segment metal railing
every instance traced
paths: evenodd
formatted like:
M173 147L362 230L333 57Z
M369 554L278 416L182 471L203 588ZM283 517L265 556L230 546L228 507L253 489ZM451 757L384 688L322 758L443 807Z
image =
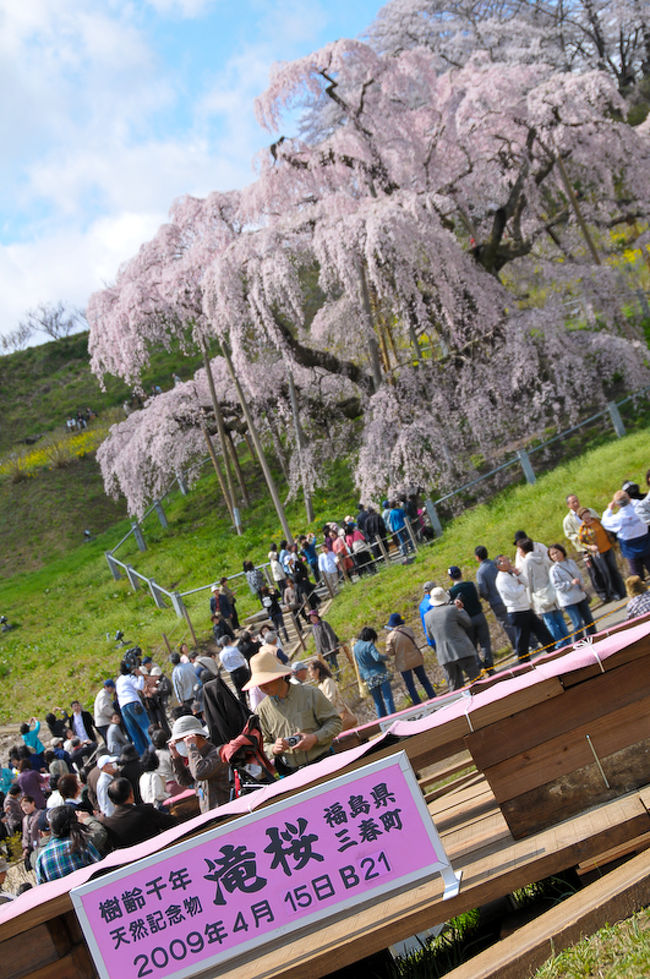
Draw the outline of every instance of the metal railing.
M422 538L420 528L407 519L406 528L409 544L408 549L416 552L419 546L426 546L444 533L438 509L441 505L511 467L520 466L526 481L533 485L537 480L529 457L602 418L608 418L617 437L622 437L627 433L619 409L624 404L641 399L648 400L649 385L617 402L609 402L605 408L574 425L527 449L521 448L511 457L495 467L434 500L426 498L425 506L432 533L430 539ZM139 522L134 520L131 528L105 556L114 580L126 577L134 591L143 585L147 587L156 606L161 609L172 607L179 618L185 619L195 641L196 638L184 598L211 589L214 579L205 584L183 591L165 589L153 579L138 572L133 566L118 559L114 553L132 534L140 551L145 551L147 546L140 523L155 511L163 528L168 529L168 522L161 502L177 485L184 496L188 492L182 474L176 477L163 496L152 503ZM377 570L382 566L392 563L399 555L395 534L388 532L386 538L368 541L370 560L362 564L355 561L355 567L350 569L340 568L343 582L352 583L354 573L360 579L367 569ZM270 563L256 565L271 586L275 586L270 571ZM246 576L244 571L227 576L229 584ZM324 583L331 598L335 593L326 577ZM391 544L395 544L395 550L391 556Z

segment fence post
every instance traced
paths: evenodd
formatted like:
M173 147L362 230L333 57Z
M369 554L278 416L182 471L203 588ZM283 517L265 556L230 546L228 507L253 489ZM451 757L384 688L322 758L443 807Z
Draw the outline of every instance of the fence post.
M536 479L535 474L532 467L528 453L525 449L517 450L517 455L526 480L530 484L536 484Z
M185 497L188 493L188 488L183 474L179 472L176 476L177 483L180 493Z
M425 501L425 505L435 537L441 537L443 534L443 529L435 506L433 502L429 497Z
M152 578L148 580L148 584L152 597L157 608L162 609L168 608L156 584L155 580Z
M140 581L138 577L134 572L134 568L130 565L126 565L126 573L129 583L134 591L137 591L140 586Z
M322 574L322 578L324 582L329 593L331 599L333 600L335 596L335 592L330 582L328 573L324 572Z
M184 618L189 628L193 641L194 646L197 647L197 638L187 609L179 592L176 591L171 594L172 605L178 617Z
M138 522L134 521L131 525L135 540L139 550L143 552L147 550L146 542L143 535L142 530Z
M617 405L615 402L608 402L607 409L615 431L617 436L620 438L626 434L626 430Z
M163 529L168 529L168 523L164 509L161 502L157 500L154 503L154 508L158 517L160 523Z
M415 536L412 528L412 524L409 518L405 516L405 524L413 546L414 553L417 553L417 544Z
M110 551L106 551L105 555L110 571L112 575L115 580L120 580L122 576L121 572Z
M184 613L185 607L181 596L178 591L174 591L171 596L172 606L178 618L184 618Z
M388 565L390 563L390 559L388 551L385 545L383 539L379 536L377 536L374 538L380 549L384 559Z

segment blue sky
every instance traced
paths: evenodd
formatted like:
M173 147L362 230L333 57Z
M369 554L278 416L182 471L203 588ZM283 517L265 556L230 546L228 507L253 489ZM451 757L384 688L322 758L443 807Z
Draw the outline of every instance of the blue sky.
M255 122L252 99L265 89L272 63L295 59L339 37L356 37L374 20L382 0L105 0L0 0L0 133L3 149L0 158L0 334L12 331L27 310L43 302L65 301L83 308L90 293L113 280L117 269L164 220L172 200L183 193L199 194L246 185L252 178L252 155L270 140Z

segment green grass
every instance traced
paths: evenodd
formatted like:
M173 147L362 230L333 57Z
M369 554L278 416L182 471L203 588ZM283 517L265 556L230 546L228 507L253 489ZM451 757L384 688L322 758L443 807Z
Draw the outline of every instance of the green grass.
M102 391L98 381L90 370L88 359L88 332L83 332L0 357L0 453L6 453L26 437L49 432L61 426L69 415L88 406L100 413L111 407L120 406L131 390L124 382L112 377L106 377L106 391ZM145 391L149 391L152 384L157 383L165 390L171 388L171 373L176 369L183 379L190 378L201 362L201 356L186 357L175 348L170 351L158 350L152 353L150 367L143 373L142 382Z
M626 478L633 478L643 486L650 458L648 451L648 429L598 447L540 477L535 485L519 484L504 490L487 503L467 509L446 526L444 537L422 552L409 570L396 566L364 585L362 602L358 589L350 589L339 598L329 617L334 627L349 635L356 634L364 624L377 625L394 610L412 618L411 608L421 599L421 583L430 577L445 587L448 583L446 569L453 564L460 566L466 576L474 578L476 566L473 554L475 545L484 544L492 557L501 552L512 553L515 530L523 529L535 539L546 543L563 542L562 521L566 508L564 501L568 492L577 492L583 502L601 511L611 499L612 494Z
M636 979L650 974L650 909L644 909L630 918L613 925L607 925L594 934L549 960L535 973L535 979L584 979L588 977L614 979Z
M120 655L105 635L121 628L129 639L160 656L164 654L163 631L173 643L188 636L187 625L170 610L157 610L146 590L132 591L126 581L112 581L103 554L129 529L128 521L117 522L90 544L80 544L36 571L19 573L0 583L0 611L21 627L0 637L0 721L19 720L77 696L89 705L103 677L115 671ZM444 584L449 563L460 564L471 577L475 571L473 548L482 542L493 555L502 550L511 551L514 531L521 528L548 544L560 539L565 494L576 490L584 502L601 509L625 477L641 481L648 465L648 430L609 442L540 478L535 486L519 485L506 490L487 504L468 509L447 526L444 538L421 551L411 567L392 566L373 579L343 590L327 617L342 638L353 638L364 624L371 624L380 632L390 613L399 610L409 622L415 622L422 582L431 577ZM152 514L144 526L150 550L141 555L130 541L117 555L168 589L187 590L241 569L243 558L265 562L269 542L280 538L280 530L256 469L249 464L247 478L256 500L250 511L244 511L245 534L239 538L229 530L218 496L215 477L208 471L186 499L176 493L166 504L171 529L164 531ZM354 495L345 467L338 466L331 486L315 496L316 526L328 518L340 518L354 506ZM186 599L193 622L200 636L209 634L208 592ZM302 506L296 501L288 507L290 524L298 531L305 527ZM245 584L238 589L242 614L257 607ZM89 505L69 532L73 541L86 523ZM57 527L56 500L39 504L51 506L53 528Z

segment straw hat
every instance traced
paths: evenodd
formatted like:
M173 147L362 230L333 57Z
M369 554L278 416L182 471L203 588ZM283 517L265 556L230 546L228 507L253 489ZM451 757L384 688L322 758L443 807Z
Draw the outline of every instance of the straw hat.
M261 651L250 658L251 677L249 681L243 686L242 690L248 690L254 687L259 686L277 679L281 677L285 677L291 674L291 667L280 662L275 654L271 652Z

